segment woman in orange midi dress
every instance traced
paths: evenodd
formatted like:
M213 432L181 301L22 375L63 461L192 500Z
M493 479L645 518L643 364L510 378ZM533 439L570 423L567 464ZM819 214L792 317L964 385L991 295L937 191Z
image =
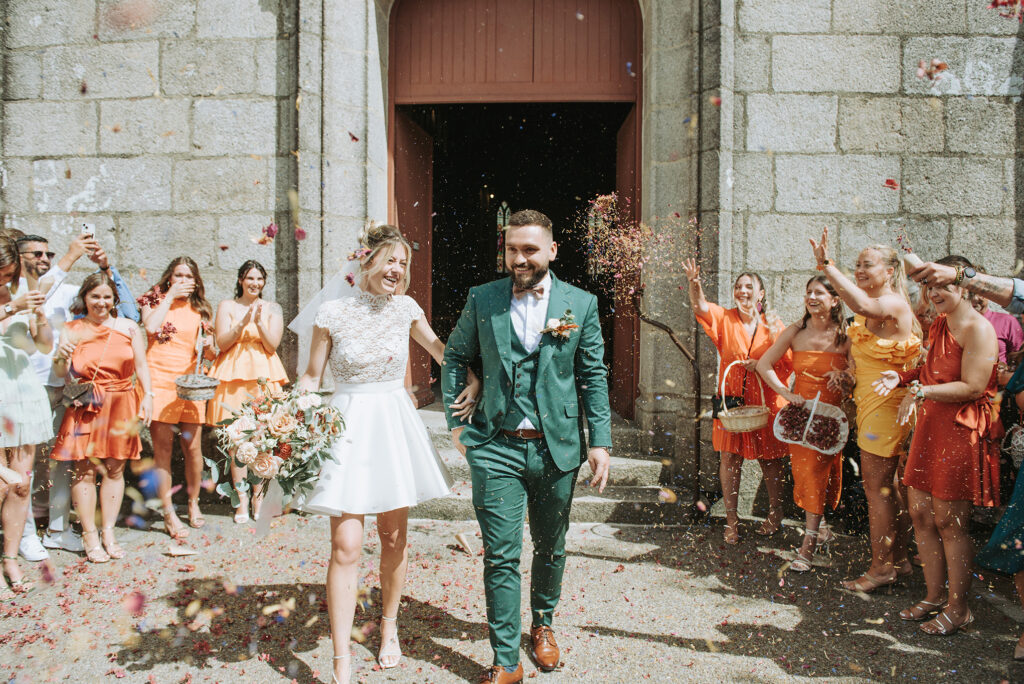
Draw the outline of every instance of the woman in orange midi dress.
M267 392L278 392L288 380L287 373L276 352L283 334L283 316L279 305L261 299L266 282L266 270L258 261L248 260L239 268L234 298L219 303L215 322L216 340L220 353L209 375L220 380L207 409L207 424L214 426L227 419L246 402ZM230 469L232 482L239 494L239 506L234 515L234 521L240 524L249 521L249 492L238 489L246 477L246 467L237 465L231 457ZM254 492L253 513L258 514L259 492Z
M726 396L742 396L744 405L759 405L761 401L761 385L755 372L757 360L771 347L781 330L781 324L776 320L770 324L762 311L765 304L765 292L761 278L755 273L742 273L733 284L733 296L737 306L728 310L705 299L700 279L700 269L692 258L683 263L689 286L689 299L697 319L717 349L720 357L719 384L727 366L738 359L743 367L734 367L727 376L725 392ZM769 515L757 531L766 537L780 530L783 515L782 500L782 484L783 458L788 450L773 435L771 426L752 432L732 433L725 430L716 418L713 423L713 448L721 453L720 476L726 511L725 541L730 544L739 543L738 495L743 459L757 460L761 466L769 499ZM783 402L771 388L764 387L764 399L774 419ZM789 355L776 363L776 371L788 379Z
M805 293L805 313L801 321L788 327L758 362L758 370L767 383L784 399L798 406L820 395L820 402L838 405L848 393L847 386L852 385L846 372L849 343L845 333L845 311L836 291L825 277L819 275L808 280ZM805 531L802 544L789 568L794 571L805 572L811 569L813 556L818 546L833 541L834 535L824 524L825 507L836 509L841 492L842 454L826 455L805 446L789 444L794 485L794 501L805 513ZM771 366L788 352L792 353L794 384L792 391L782 383Z
M202 479L203 461L201 450L202 427L206 419L206 401L188 401L178 398L175 381L177 377L195 372L198 346L211 359L216 356L211 326L212 310L205 297L203 283L195 260L183 255L171 261L157 285L139 299L142 321L150 338L147 359L152 377L154 396L154 411L151 431L155 464L158 474L158 494L162 504L165 529L171 537L179 540L188 536L188 531L177 516L172 502L170 465L174 435L178 430L184 455L189 524L196 529L205 525L198 502Z
M971 304L964 289L953 285L927 288L926 293L939 315L930 328L928 355L923 367L902 373L887 372L874 384L880 395L887 395L899 385L910 385L901 405L899 419L905 424L916 411L917 420L903 479L909 490L910 510L928 592L926 598L900 613L903 620L920 621L941 610L937 616L921 625L921 629L931 635L951 635L974 620L967 603L974 552L968 528L973 506L995 507L999 502L999 453L1001 429L993 402L997 389L998 367L998 341L993 327ZM963 269L971 264L962 257L946 257L936 263Z
M869 567L861 576L841 583L848 590L867 593L895 583L898 577L912 572L907 553L911 524L900 496L897 472L909 426L899 426L896 417L900 396L890 400L876 396L870 386L883 369L904 370L914 365L920 349L920 327L908 298L904 267L898 251L883 245L871 245L859 253L852 280L838 269L828 254L828 231L825 227L820 242L810 241L818 266L834 287L847 307L855 313L855 322L848 327L855 380L854 397L857 408L858 446L860 450L860 468L868 505L871 560Z
M139 459L141 448L139 436L140 422L148 424L152 414L152 396L143 333L134 321L112 316L118 302L115 285L107 274L100 272L88 276L81 287L73 313L86 316L65 324L54 360L54 372L60 377L71 375L78 381L94 383L100 401L98 406L83 399L67 408L51 455L54 460L75 462L71 493L83 530L83 541L88 561L99 563L126 556L113 535L124 492L124 468L127 461ZM103 465L103 477L99 492L102 527L102 545L96 529L96 479L100 461ZM137 379L142 392L141 402L133 380Z

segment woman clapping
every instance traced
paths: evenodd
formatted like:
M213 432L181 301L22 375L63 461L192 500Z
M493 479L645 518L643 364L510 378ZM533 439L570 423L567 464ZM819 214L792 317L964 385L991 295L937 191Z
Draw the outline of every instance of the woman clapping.
M903 265L897 252L891 247L876 245L865 248L858 257L852 281L838 269L828 253L828 231L825 227L819 242L810 241L818 266L856 317L847 330L855 372L854 400L857 406L858 445L861 453L861 471L868 503L871 564L862 577L842 583L847 590L866 592L895 583L899 575L911 574L912 569L907 558L909 523L901 509L896 475L902 447L911 427L896 420L904 391L899 391L888 397L879 397L870 385L885 370L908 370L916 361L920 351L920 327L909 302Z
M126 461L140 459L139 422L149 423L152 413L152 395L143 334L134 321L113 316L118 302L115 285L107 274L100 272L86 277L71 312L86 315L65 325L54 361L54 372L60 377L70 376L67 387L73 390L75 382L91 383L93 388L76 395L65 413L51 457L59 461L74 461L75 469L72 484L72 498L82 525L85 551L89 561L99 563L124 557L125 553L114 538L114 530L124 493L124 469ZM100 507L102 526L102 547L96 530L96 472L104 476L100 488ZM132 378L138 379L144 394L140 403Z
M288 380L286 371L276 352L283 335L283 318L280 306L261 298L266 282L266 270L258 261L250 260L243 263L238 272L234 298L219 303L215 323L216 340L220 353L209 375L220 380L207 410L207 424L215 425L228 418L246 402L267 392L278 392ZM243 523L249 520L249 493L238 489L246 477L246 468L235 464L235 459L231 458L231 478L241 500L233 518L236 523ZM258 514L258 502L253 500L253 512Z
M887 370L875 384L876 392L887 397L897 386L910 386L899 408L899 422L905 426L916 412L917 422L902 482L909 487L909 505L918 547L922 556L927 595L922 601L899 613L902 620L921 621L940 609L939 615L920 626L922 630L931 635L950 635L974 620L966 602L970 587L973 546L967 530L973 506L997 506L999 442L990 438L997 420L992 409L997 386L998 343L993 326L974 309L962 288L951 285L941 287L928 287L925 292L938 314L930 329L928 355L922 368L900 373ZM964 257L951 256L936 262L961 269L972 266Z

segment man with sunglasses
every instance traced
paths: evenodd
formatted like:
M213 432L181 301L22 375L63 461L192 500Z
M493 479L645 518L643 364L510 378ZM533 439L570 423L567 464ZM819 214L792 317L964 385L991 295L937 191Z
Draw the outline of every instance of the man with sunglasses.
M54 264L55 252L51 251L47 238L37 235L24 235L15 241L21 258L22 276L18 286L18 292L43 292L45 297L43 308L54 331L59 331L74 317L69 311L80 287L67 282L68 273L84 254L112 278L120 300L118 314L138 322L139 314L134 298L118 272L109 263L106 253L92 235L82 234L72 240L66 253ZM41 542L36 533L34 515L28 516L19 548L19 554L29 562L38 562L48 558L47 548L81 552L84 548L80 536L75 533L69 523L71 463L51 462L48 456L53 444L39 444L33 476L33 492L35 482L49 482L48 500L49 518L48 529ZM47 389L53 413L55 435L63 418L62 391L64 380L52 373L52 360L56 344L50 354L36 353L29 357L35 371Z

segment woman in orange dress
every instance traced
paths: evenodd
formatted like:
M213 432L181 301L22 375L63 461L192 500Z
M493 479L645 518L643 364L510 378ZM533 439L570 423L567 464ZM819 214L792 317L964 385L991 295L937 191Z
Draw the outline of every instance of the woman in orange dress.
M761 404L760 382L755 372L757 361L774 343L782 327L777 319L770 324L764 314L765 292L761 278L755 273L742 273L733 284L733 296L737 306L728 310L705 299L700 280L700 269L692 258L683 263L689 285L689 299L697 319L717 349L720 357L719 380L728 365L737 360L742 361L742 367L732 369L727 377L725 392L727 396L742 396L744 405ZM739 543L738 497L742 463L744 459L757 460L761 466L769 499L769 514L757 532L767 537L780 529L783 515L782 500L782 459L788 450L773 435L771 426L754 432L734 433L726 431L717 418L713 423L713 447L721 453L720 476L726 510L725 541L730 544ZM773 389L765 387L764 398L773 418L783 403ZM776 370L788 379L789 354L776 364Z
M848 393L847 355L849 350L843 305L836 291L824 276L818 275L808 280L805 293L805 314L800 322L788 327L758 362L757 369L768 384L784 399L798 406L820 395L820 402L838 405ZM835 509L838 504L841 490L842 454L826 455L810 448L798 445L789 445L794 484L794 501L805 513L805 531L802 544L789 568L799 572L809 572L817 545L830 543L835 538L830 529L824 526L825 507ZM792 391L779 379L772 366L791 351L795 381Z
M279 305L262 299L262 292L266 284L266 270L258 261L248 260L239 268L234 298L219 303L215 323L216 340L220 353L209 375L221 380L207 409L207 424L214 426L227 419L246 402L264 393L280 391L288 379L286 371L276 352L283 336L283 316ZM230 467L232 481L239 495L240 503L233 520L240 524L249 521L249 494L238 487L246 480L247 467L237 465L232 457ZM258 514L259 492L254 492L253 509L254 515Z
M195 372L198 347L209 359L216 356L211 326L212 310L205 297L204 286L196 263L191 257L181 256L171 261L157 285L139 299L142 321L150 338L147 358L153 383L154 403L151 433L156 468L158 472L158 493L162 503L165 528L171 537L179 540L188 536L188 531L177 517L172 501L170 464L175 430L179 432L182 449L184 453L189 525L197 529L205 524L198 502L202 478L203 460L201 450L202 427L206 419L206 402L178 399L175 381L179 376Z
M100 272L88 276L81 287L72 313L85 315L66 324L53 363L54 371L58 377L72 376L76 381L93 383L100 401L98 406L87 401L85 396L66 410L51 456L54 460L75 462L75 471L71 487L73 501L83 528L83 541L88 560L97 564L125 556L113 535L124 492L124 468L127 461L139 459L141 447L139 436L140 422L150 423L153 403L143 335L134 321L114 316L118 300L114 283L107 274ZM102 527L102 546L96 530L96 479L100 461L103 465L99 496ZM132 378L137 378L143 394L141 402Z
M936 611L940 613L920 627L930 635L950 635L974 620L966 602L970 588L974 546L967 530L973 506L997 507L999 495L999 427L997 409L992 405L997 391L998 365L998 340L992 325L972 307L964 289L953 285L927 288L927 294L938 314L930 329L928 354L923 367L900 373L886 371L875 384L876 391L884 396L900 385L910 384L900 407L899 420L905 425L916 411L917 421L902 482L909 487L910 512L922 560L927 590L926 598L900 613L901 619L920 622ZM935 263L962 268L972 266L964 257L950 256Z
M855 283L843 274L828 256L828 231L825 227L820 242L810 241L818 266L834 287L843 301L855 314L855 322L848 328L855 379L854 398L857 408L857 424L863 482L868 504L871 563L866 572L856 579L843 581L844 588L852 591L867 592L896 583L898 577L913 572L907 556L910 521L900 496L897 472L909 426L901 426L896 419L902 392L888 398L878 397L870 386L882 370L905 370L914 364L920 349L920 327L909 301L903 264L896 250L884 245L871 245L860 252L854 272Z

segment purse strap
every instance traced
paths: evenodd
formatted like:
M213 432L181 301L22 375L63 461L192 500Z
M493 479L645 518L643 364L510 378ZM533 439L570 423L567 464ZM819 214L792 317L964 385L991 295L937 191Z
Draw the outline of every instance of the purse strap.
M103 350L94 370L94 374L90 382L95 383L96 378L103 360L104 360L107 349L108 349L111 337L114 330L106 326L99 325L102 328L107 328L107 338Z

